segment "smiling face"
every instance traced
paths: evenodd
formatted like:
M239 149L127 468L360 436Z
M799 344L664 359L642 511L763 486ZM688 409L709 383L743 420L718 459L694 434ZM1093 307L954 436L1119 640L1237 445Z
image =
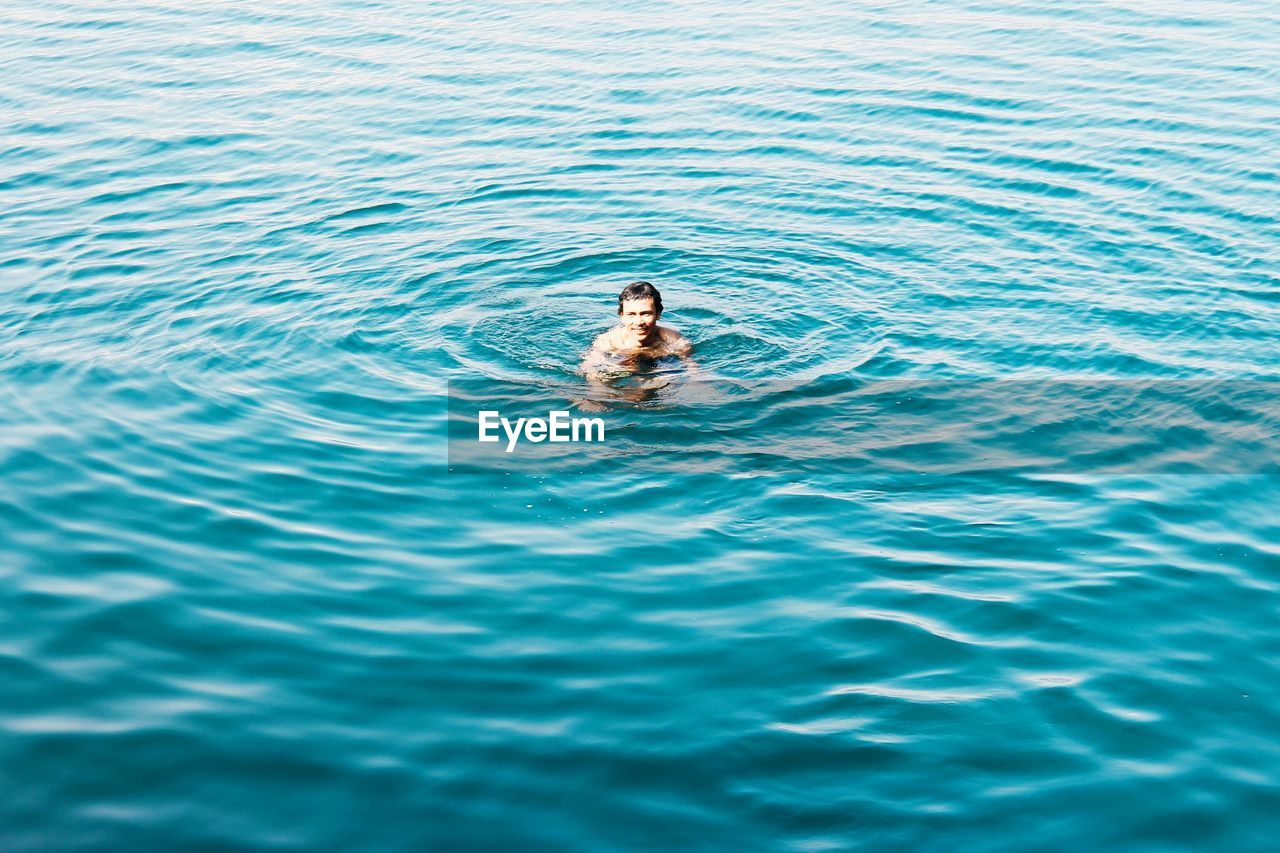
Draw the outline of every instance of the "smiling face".
M656 306L652 298L623 300L619 309L619 316L624 329L634 346L646 346L658 340L658 322L661 312Z

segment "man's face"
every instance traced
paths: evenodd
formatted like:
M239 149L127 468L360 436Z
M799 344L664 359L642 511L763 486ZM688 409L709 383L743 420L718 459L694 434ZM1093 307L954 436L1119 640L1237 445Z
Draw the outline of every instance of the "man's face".
M635 338L639 342L643 342L652 335L657 326L660 314L651 298L624 300L620 312L620 318L623 325Z

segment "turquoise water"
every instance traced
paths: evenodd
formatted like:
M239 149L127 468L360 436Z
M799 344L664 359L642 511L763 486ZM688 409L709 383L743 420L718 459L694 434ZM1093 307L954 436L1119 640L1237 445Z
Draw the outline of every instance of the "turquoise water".
M1280 217L1276 214L1280 16L1270 2L1107 2L691 3L196 3L0 2L0 332L0 543L0 849L188 849L1264 849L1280 830L1280 559L1277 479L1240 472L1163 476L1134 458L1123 473L1096 474L1069 457L1058 471L888 480L819 465L749 464L751 434L798 453L820 408L838 417L854 380L957 379L1280 379ZM618 288L637 277L655 281L706 372L722 381L787 383L725 410L748 437L698 447L698 466L677 463L680 447L526 471L448 472L447 387L472 380L571 389L584 346L609 325Z

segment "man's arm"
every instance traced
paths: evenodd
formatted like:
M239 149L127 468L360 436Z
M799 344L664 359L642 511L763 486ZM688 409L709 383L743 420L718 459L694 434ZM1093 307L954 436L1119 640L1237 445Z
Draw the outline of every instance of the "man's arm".
M598 336L584 355L580 367L581 371L588 380L594 380L598 381L602 378L603 368L608 365L609 342L609 334L605 332Z
M580 369L587 383L587 396L573 402L581 411L590 412L605 411L609 408L600 401L608 398L608 388L605 382L605 369L609 364L609 333L605 332L598 336L583 356Z

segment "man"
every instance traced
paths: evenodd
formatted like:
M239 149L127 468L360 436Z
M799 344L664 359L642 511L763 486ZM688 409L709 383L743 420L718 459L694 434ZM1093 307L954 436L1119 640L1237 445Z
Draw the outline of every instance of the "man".
M595 399L580 400L578 404L584 411L602 411L604 399L620 399L633 403L649 402L658 390L668 384L667 371L659 369L663 360L681 360L692 367L691 342L675 329L658 325L663 308L660 292L650 282L638 281L627 286L619 295L618 314L620 324L597 337L583 359L582 370Z
M618 298L618 310L619 324L596 338L583 360L583 372L589 376L599 377L602 372L617 372L618 367L633 368L638 367L637 360L655 360L666 357L688 358L693 350L688 339L674 329L658 325L663 309L661 296L657 288L647 281L636 281L624 288Z

